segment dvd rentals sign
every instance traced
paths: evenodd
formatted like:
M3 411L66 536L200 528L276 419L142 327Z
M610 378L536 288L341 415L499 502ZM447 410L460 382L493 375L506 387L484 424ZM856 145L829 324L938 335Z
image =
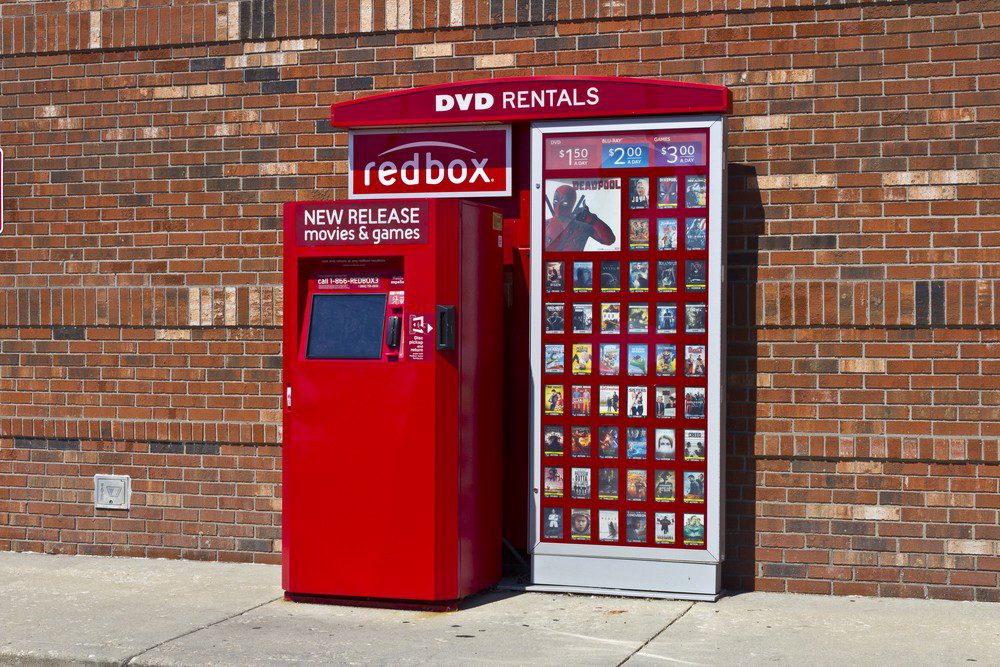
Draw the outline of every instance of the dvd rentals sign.
M349 198L354 199L383 199L425 197L431 198L509 196L511 192L511 142L509 126L445 128L430 131L358 131L349 133Z

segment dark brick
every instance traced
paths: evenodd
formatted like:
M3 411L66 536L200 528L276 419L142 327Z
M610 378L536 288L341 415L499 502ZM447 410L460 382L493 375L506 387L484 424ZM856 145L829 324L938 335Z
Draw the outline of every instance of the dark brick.
M31 449L61 451L81 451L81 441L77 439L33 438L15 437L13 439L15 448L20 449Z
M189 71L207 71L220 70L225 68L225 58L219 57L212 57L208 58L197 58L189 60Z
M617 33L607 33L609 34L591 35L585 35L578 37L577 47L582 50L592 49L611 48L618 47L619 43L619 37Z
M916 283L915 292L915 306L916 324L921 325L925 325L929 323L930 319L930 286L928 281L920 281Z
M373 77L341 77L336 80L336 91L341 92L371 90L373 89Z
M261 90L262 94L292 94L298 92L298 82L294 80L288 80L284 81L277 81L265 82L261 84Z
M237 541L237 550L247 552L269 552L273 551L273 542L270 540L246 538L242 538Z
M804 236L796 236L793 243L796 249L829 249L836 248L837 244L837 237L834 235L808 235Z
M930 291L931 324L936 325L944 324L945 320L945 285L943 281L932 281Z
M255 82L274 81L280 79L280 70L276 67L261 67L257 68L251 68L244 70L244 81L249 82Z
M787 236L766 236L758 238L758 247L762 250L789 250L791 247L791 237Z
M52 338L55 340L84 340L86 336L86 328L82 326L54 326L52 329Z

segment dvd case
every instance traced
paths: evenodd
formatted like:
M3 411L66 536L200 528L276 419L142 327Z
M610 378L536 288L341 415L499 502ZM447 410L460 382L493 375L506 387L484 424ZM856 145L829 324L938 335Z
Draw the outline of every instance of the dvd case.
M619 538L619 529L618 522L619 512L615 510L605 510L601 509L598 514L599 518L599 540L606 542L616 542Z
M570 430L571 450L571 456L575 458L590 457L591 453L591 435L590 428L586 426L572 426Z
M617 458L619 446L619 430L617 426L601 426L599 429L599 458Z
M545 333L552 334L560 334L564 333L564 303L547 303L545 306Z
M647 412L646 404L647 402L647 391L646 387L627 387L627 408L629 417L647 417Z
M574 303L572 306L572 329L574 334L589 334L592 332L593 306L589 303Z
M632 292L643 292L648 291L649 285L649 269L647 261L629 261L629 290Z
M699 217L697 218L687 218L685 222L685 249L690 250L705 250L707 242L707 223L706 218Z
M676 457L676 440L675 429L669 428L657 428L655 431L655 442L654 455L657 460L674 460Z
M645 511L635 510L626 510L626 541L632 543L643 543L647 541L647 523Z
M619 387L612 385L601 385L599 389L599 416L619 416Z
M564 439L562 427L557 425L545 425L543 431L543 450L545 456L562 456L564 453Z
M631 459L645 459L647 455L647 431L645 427L628 427L626 430L626 458Z
M591 472L589 468L571 468L571 497L575 499L589 499L591 495Z
M647 356L648 352L648 347L644 344L628 344L628 375L633 376L645 376L647 373L648 360Z
M673 513L661 512L655 512L654 540L656 544L675 544L675 519Z
M648 332L649 322L649 309L648 304L642 303L628 304L628 333L635 334L644 334Z
M698 208L707 206L707 190L706 177L703 175L689 175L685 177L685 205L690 208Z
M600 264L600 288L602 292L612 292L620 290L621 285L620 270L620 260L603 260Z
M685 289L689 291L705 291L707 275L706 264L706 260L685 260Z
M649 246L649 220L646 218L632 218L629 222L630 231L629 242L629 246L630 250L648 250Z
M703 546L705 542L705 530L704 517L700 514L684 514L684 526L683 530L684 540L684 544L692 546Z
M545 402L545 415L562 415L564 410L564 387L561 385L546 385L544 390Z
M656 395L656 399L655 414L657 418L672 418L676 417L676 387L656 387L655 391Z
M676 208L678 203L678 190L676 177L661 177L658 179L657 192L657 208Z
M552 374L562 374L564 371L564 349L562 344L545 344L545 361L544 363L545 373Z
M649 179L645 177L634 177L629 179L629 208L633 210L644 209L649 207Z
M601 315L601 334L613 333L612 334L620 333L620 303L602 303L600 307Z
M592 291L593 287L593 266L591 261L575 261L573 264L573 292L585 292Z
M591 387L583 385L573 385L571 388L571 416L581 416L586 417L591 415Z
M685 307L685 329L686 333L705 333L707 309L706 304L702 303L688 303Z
M563 528L563 512L562 508L552 507L544 509L543 516L543 535L545 539L558 540L563 539L564 535Z
M659 218L657 221L657 246L659 250L664 251L677 250L677 218Z
M686 387L684 394L684 417L690 419L705 419L705 407L706 402L705 395L705 388L701 387Z
M656 330L658 334L672 334L676 333L676 303L657 303L656 326Z
M661 376L672 376L676 374L676 349L674 344L656 344L656 375Z
M705 461L705 431L701 429L686 429L684 432L684 459L692 461Z
M673 292L677 290L677 262L674 260L659 260L657 263L657 290L661 292Z
M564 484L563 471L562 467L549 466L544 467L544 496L547 498L561 498L563 495L563 488Z
M698 471L685 471L683 475L684 493L684 503L705 503L705 473Z
M602 343L600 346L600 352L599 369L601 375L618 375L619 369L620 346L616 343Z
M654 477L654 500L657 502L674 502L676 498L675 490L674 471L670 470L656 470Z
M618 470L614 468L601 468L598 472L598 497L602 500L618 500Z
M647 475L646 470L636 469L630 469L626 471L626 500L644 502L646 499Z
M572 374L577 375L590 375L592 366L592 348L591 344L585 343L574 343L572 346L572 355L571 362Z
M706 347L703 345L687 345L685 348L685 356L684 369L685 375L695 377L701 377L705 376L706 368L705 362L706 356Z
M591 536L591 513L589 509L579 508L575 508L571 510L571 520L570 529L571 539L576 540L590 540Z

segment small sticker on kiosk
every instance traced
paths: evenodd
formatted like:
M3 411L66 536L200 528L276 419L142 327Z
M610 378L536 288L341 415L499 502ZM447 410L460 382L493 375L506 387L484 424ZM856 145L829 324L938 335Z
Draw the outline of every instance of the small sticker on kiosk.
M408 358L413 361L430 361L434 345L432 336L433 328L432 323L434 319L433 314L409 314L407 318L406 335L406 349L408 353Z

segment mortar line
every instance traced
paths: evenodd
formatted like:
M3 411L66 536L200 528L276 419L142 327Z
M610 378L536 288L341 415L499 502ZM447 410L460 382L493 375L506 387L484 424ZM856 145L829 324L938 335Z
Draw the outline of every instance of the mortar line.
M135 660L143 655L160 647L195 633L214 626L243 615L249 612L278 601L283 600L283 595L278 597L268 600L223 618L185 632L160 642L137 653L124 659L118 664L122 667L129 665Z
M696 602L691 602L689 606L657 632L618 663L615 667L621 667L653 641L661 635L670 627L684 616L698 603Z

